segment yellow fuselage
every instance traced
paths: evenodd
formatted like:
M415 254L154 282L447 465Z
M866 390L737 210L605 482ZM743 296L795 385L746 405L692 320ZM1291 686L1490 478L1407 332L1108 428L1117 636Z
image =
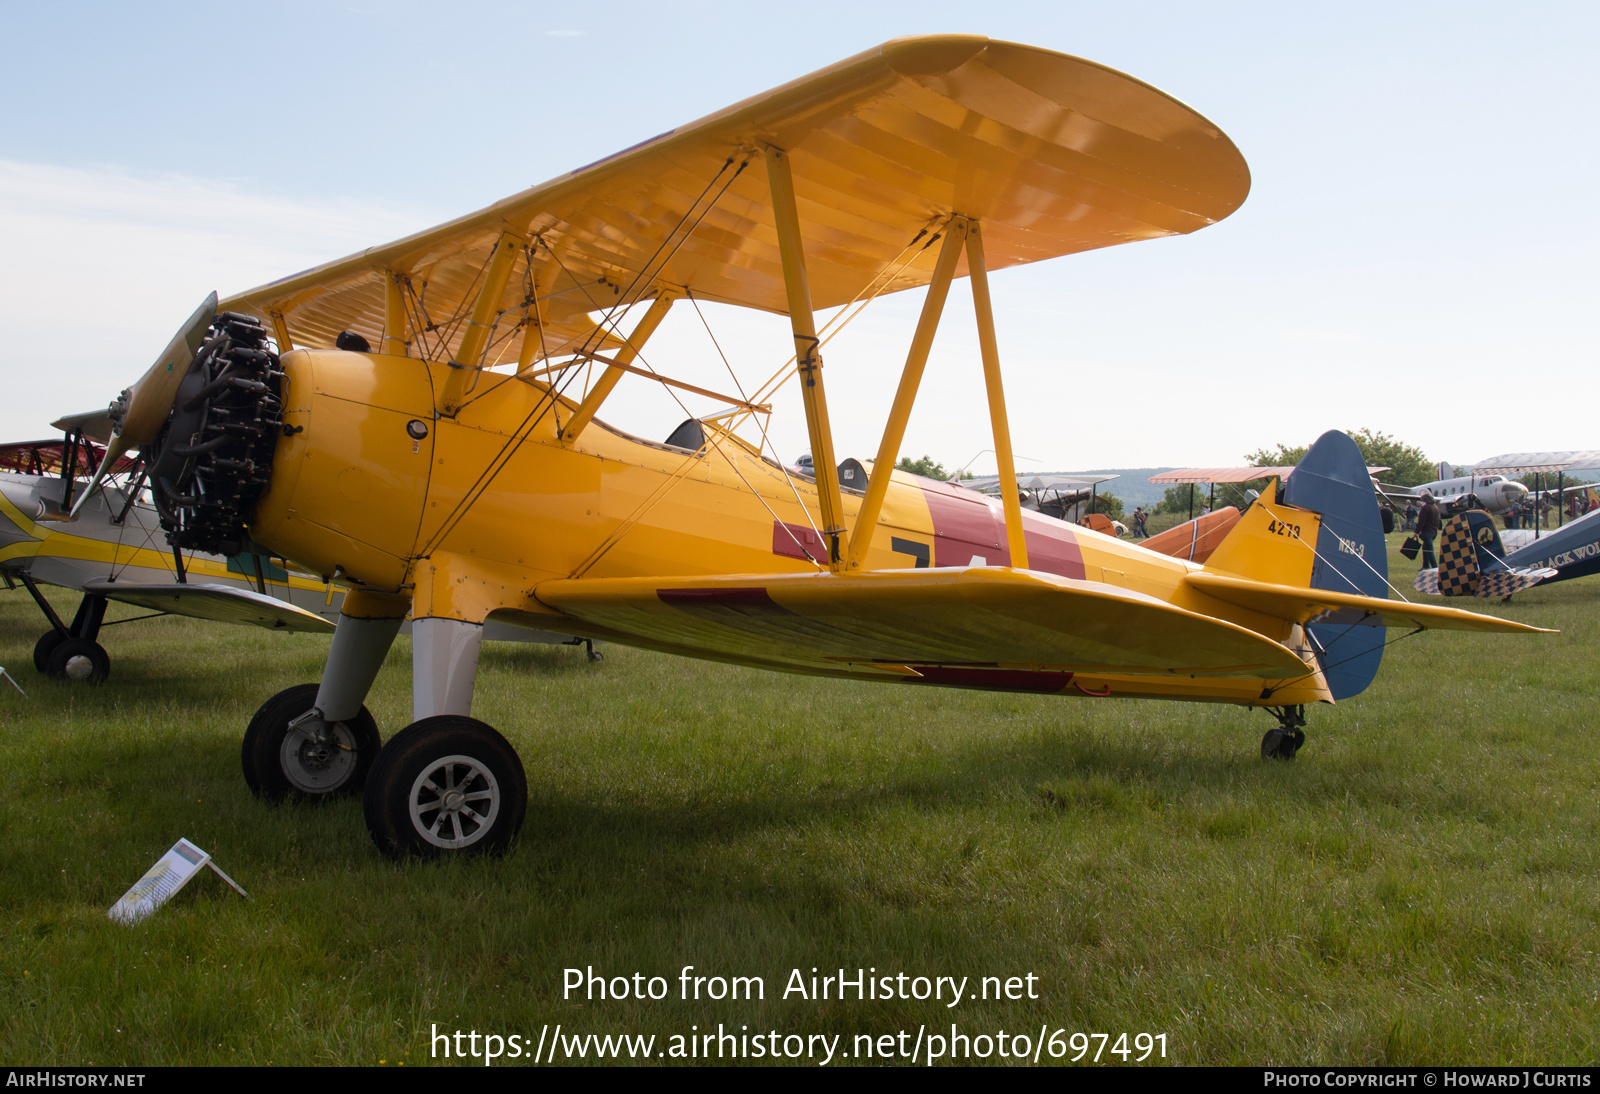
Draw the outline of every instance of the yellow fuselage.
M826 547L813 530L818 504L816 485L762 457L754 447L707 424L708 444L701 454L637 439L592 421L573 442L558 438L577 408L541 383L484 371L455 418L436 417L437 393L452 372L449 366L409 358L322 350L285 353L285 425L294 431L279 441L270 484L251 521L251 535L277 553L365 590L346 601L350 613L411 614L483 622L492 614L579 635L586 627L541 603L535 590L552 579L798 573L827 567ZM896 472L862 569L1010 565L999 504L965 490ZM1030 512L1024 514L1030 569L1121 587L1243 626L1299 649L1299 626L1224 603L1182 584L1194 565ZM1075 689L1089 693L1260 703L1260 679L1105 677L1078 678ZM1327 698L1312 662L1306 681L1280 689L1275 704ZM844 492L846 522L855 519L861 495Z

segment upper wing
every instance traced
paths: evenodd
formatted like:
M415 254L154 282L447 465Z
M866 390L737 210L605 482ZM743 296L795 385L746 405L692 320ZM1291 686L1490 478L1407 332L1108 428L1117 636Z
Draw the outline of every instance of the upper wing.
M261 593L215 584L136 584L89 580L82 585L83 591L105 595L111 599L172 614L225 622L304 632L329 633L335 629L334 624L318 615Z
M1154 485L1229 483L1240 483L1271 478L1285 479L1296 469L1292 466L1242 466L1244 467L1181 468L1151 476L1148 481Z
M1233 467L1199 468L1181 468L1151 476L1148 482L1159 485L1181 484L1240 483L1271 478L1285 479L1297 469L1293 466L1239 466ZM1386 466L1368 465L1367 470L1369 475L1374 476L1392 469Z
M1113 69L1050 51L970 35L898 39L426 232L322 266L223 301L222 308L284 317L297 344L329 346L341 329L382 330L385 270L408 276L431 320L444 329L470 299L496 240L507 230L530 244L498 305L518 322L536 285L547 339L575 338L594 328L586 313L611 305L643 270L645 283L687 288L699 297L784 313L788 309L761 145L788 151L800 209L812 299L819 310L846 303L870 285L936 217L953 212L981 219L989 269L1127 242L1193 231L1229 215L1245 198L1251 180L1243 157L1218 127L1178 101ZM888 282L885 292L925 285L931 278L937 250L924 238L912 262ZM521 330L496 343L495 361L516 358ZM686 243L678 229L686 220L696 226ZM453 350L460 334L436 331Z
M912 673L919 666L978 666L1131 674L1281 678L1305 675L1308 667L1291 650L1247 629L1114 586L1000 568L879 571L856 575L796 574L714 577L553 580L535 588L537 599L574 619L599 626L609 635L653 647L741 662L823 671L852 669Z
M1572 468L1586 468L1600 466L1600 450L1571 450L1563 451L1529 452L1504 454L1490 458L1473 465L1472 472L1479 476L1498 474L1516 475L1533 473L1556 474Z

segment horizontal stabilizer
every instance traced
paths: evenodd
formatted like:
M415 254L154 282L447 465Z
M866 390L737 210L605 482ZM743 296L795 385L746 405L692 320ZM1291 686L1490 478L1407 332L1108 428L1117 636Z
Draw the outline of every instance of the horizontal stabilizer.
M90 581L83 584L84 592L99 594L118 601L172 614L242 625L255 625L270 629L331 634L335 625L318 615L261 593L215 584L132 584L108 581Z
M1419 592L1430 595L1454 596L1469 595L1483 599L1506 598L1559 576L1559 571L1548 568L1507 568L1475 574L1471 589L1467 591L1454 590L1441 582L1439 568L1421 570L1414 582L1414 588Z
M1185 610L1133 590L1039 573L999 568L885 570L852 575L800 574L557 580L538 585L535 597L574 620L602 628L605 636L650 647L750 664L815 671L891 669L900 672L921 667L1027 668L1062 672L1251 677L1273 680L1306 675L1307 667L1291 650L1246 628Z
M1140 541L1138 545L1148 550L1193 562L1204 564L1216 548L1239 521L1241 513L1235 506L1227 506Z
M1496 632L1554 632L1513 621L1452 608L1368 597L1361 595L1267 583L1209 573L1191 573L1183 578L1186 584L1219 600L1260 613L1301 623L1357 624L1372 626Z

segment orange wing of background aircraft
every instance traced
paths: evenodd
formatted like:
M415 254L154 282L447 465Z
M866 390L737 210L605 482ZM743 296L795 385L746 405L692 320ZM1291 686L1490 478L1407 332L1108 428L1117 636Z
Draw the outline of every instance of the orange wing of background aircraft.
M1371 485L1348 437L1326 434L1292 477L1253 506L1203 567L1020 510L987 271L1111 245L1195 231L1230 215L1249 192L1246 162L1218 127L1159 90L1089 61L1021 45L957 36L896 40L439 227L252 290L196 314L143 379L112 406L119 432L107 460L139 450L174 546L232 554L255 545L350 585L322 679L269 698L245 731L245 778L264 797L365 791L366 821L387 853L469 853L506 845L527 804L523 767L504 736L469 716L482 626L492 619L743 665L896 684L1230 702L1276 712L1263 752L1290 757L1303 739L1303 704L1346 697L1371 681L1385 627L1532 630L1464 611L1390 601ZM960 276L970 279L1003 496L999 501L892 470L950 286ZM928 290L865 489L840 488L816 313L918 286ZM647 341L677 301L718 301L788 315L795 356L766 383L724 397L660 374L645 359ZM725 411L685 421L663 444L620 433L596 416L617 384L641 379L723 399ZM383 745L364 700L405 614L413 613L414 722ZM765 438L778 395L804 409L815 478L785 468Z

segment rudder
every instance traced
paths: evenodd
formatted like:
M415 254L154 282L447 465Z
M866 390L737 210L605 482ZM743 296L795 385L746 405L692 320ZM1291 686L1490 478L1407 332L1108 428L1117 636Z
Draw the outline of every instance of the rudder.
M1341 431L1327 431L1317 441L1285 482L1284 502L1319 514L1320 525L1309 587L1388 599L1387 551L1378 504L1364 458L1354 441ZM1359 623L1325 622L1308 625L1329 690L1337 701L1360 693L1370 685L1380 667L1385 637L1384 627Z

